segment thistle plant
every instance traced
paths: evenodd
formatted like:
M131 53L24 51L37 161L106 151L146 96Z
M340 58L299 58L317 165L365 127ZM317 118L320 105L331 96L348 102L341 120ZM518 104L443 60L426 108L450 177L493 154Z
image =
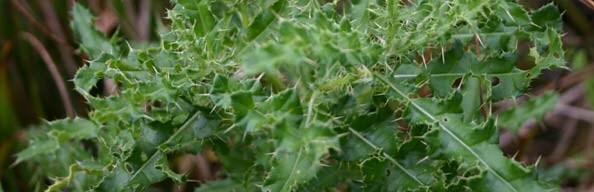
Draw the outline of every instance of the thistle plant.
M429 0L407 1L359 0L343 1L265 0L252 1L233 0L176 0L167 17L171 22L170 30L163 34L159 44L143 48L133 48L116 37L106 38L93 28L93 15L80 5L74 5L72 27L81 43L79 48L90 57L89 64L79 70L74 80L77 91L85 97L91 108L88 119L77 118L52 121L43 126L46 133L33 138L30 147L18 154L18 162L27 161L39 164L57 161L44 173L54 182L46 190L93 191L144 191L167 179L180 183L187 182L186 174L173 171L167 159L184 154L195 154L207 147L215 153L222 166L217 179L201 184L195 191L519 191L557 191L557 184L539 176L534 166L524 165L504 155L498 146L498 117L492 113L492 103L524 94L532 80L544 70L564 66L564 57L560 37L560 14L552 4L535 10L527 10L513 0ZM91 90L103 78L114 79L118 87L117 94L105 97L92 94ZM516 67L518 59L527 57L534 61L532 66ZM518 44L528 44L530 48L527 54L518 53Z

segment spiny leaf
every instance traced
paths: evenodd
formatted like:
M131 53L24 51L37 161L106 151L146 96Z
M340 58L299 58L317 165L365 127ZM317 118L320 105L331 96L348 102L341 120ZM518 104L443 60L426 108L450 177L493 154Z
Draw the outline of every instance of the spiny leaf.
M423 119L412 120L418 123L434 124L439 131L439 144L445 147L445 152L451 154L457 158L461 158L468 163L479 162L489 173L486 179L490 182L484 182L485 185L479 187L491 190L518 191L535 191L552 190L548 187L541 184L536 180L530 177L530 172L518 164L506 158L498 147L493 143L491 138L496 138L495 126L492 121L487 121L482 128L475 128L462 124L458 117L446 114L441 115L433 113L427 109L432 109L442 107L433 103L426 102L422 104L411 98L394 85L387 79L380 75L376 75L378 79L396 93L395 97L400 99L409 104L414 113L418 113Z
M385 158L397 168L395 171L404 173L403 175L410 178L400 178L396 181L400 182L398 187L404 189L411 187L420 186L425 186L426 184L418 178L406 168L395 160L395 159L386 153L382 151L382 149L378 147L365 138L360 134L351 128L349 128L349 131L363 141L373 149L379 152L383 158ZM415 182L412 184L404 181L409 180L407 179L410 179ZM382 163L376 162L380 165Z
M70 141L78 141L84 139L96 138L100 128L94 123L85 119L76 118L74 119L66 119L49 122L46 124L49 128L48 135L50 137L46 137L32 141L29 147L16 154L17 158L14 164L17 164L21 162L32 158L39 155L49 154L53 154L59 149L61 144Z
M290 1L282 0L236 1L221 0L207 1L176 0L167 17L171 22L171 30L161 36L160 42L141 48L132 48L105 37L95 29L91 13L78 4L73 7L73 28L91 62L79 70L74 80L76 90L83 95L91 108L88 121L80 126L65 124L34 137L31 148L19 154L18 161L29 160L37 164L45 177L59 178L55 188L72 191L146 191L167 178L177 182L186 182L185 176L172 170L167 158L188 153L197 154L206 145L214 151L222 169L216 174L224 180L205 184L197 190L274 191L391 191L414 190L447 191L539 191L557 188L539 182L533 170L505 157L496 144L497 130L490 106L493 102L517 97L525 93L531 81L544 70L564 66L558 11L552 4L531 12L512 0L468 0L370 1ZM117 93L107 97L94 96L89 92L103 78L113 79L118 86ZM521 69L515 65L523 55L518 53L517 42L529 42L532 46L528 55L534 59L534 64Z
M134 171L129 171L122 167L120 167L125 165L118 164L104 180L99 187L101 190L112 190L119 191L129 189L142 190L151 184L161 181L167 176L172 176L179 177L179 176L171 174L168 168L161 167L164 161L166 161L166 152L170 151L173 144L184 143L181 140L186 132L194 127L203 127L207 126L204 121L201 112L196 112L192 117L188 118L184 124L178 129L165 141L145 160L143 160L142 164L138 164Z
M94 138L98 136L99 128L94 122L85 119L77 118L72 119L68 119L60 120L49 122L49 125L51 129L49 133L48 133L50 137L54 137L60 142L72 139L76 139L77 140Z
M476 77L467 77L470 79L465 81L464 89L462 90L463 98L461 105L464 115L464 122L471 122L474 118L481 106L482 101L480 101L486 97L482 94L482 89L485 89L484 83L482 83L482 80Z
M117 48L113 46L111 42L100 32L94 27L94 18L88 9L85 8L79 4L74 4L72 11L72 17L71 28L73 29L74 33L81 42L81 47L85 53L86 53L93 59L97 58L103 53L109 54L113 55L117 53Z
M18 164L33 157L50 153L52 153L59 149L59 144L56 140L52 139L47 139L49 140L41 141L35 141L31 144L30 144L28 148L16 154L17 159L16 160L13 164L14 165Z
M368 23L369 17L367 9L369 5L369 0L361 0L356 4L354 4L351 11L352 12L351 14L354 18L354 24L360 27L365 28Z
M250 41L254 40L256 38L267 29L276 18L279 13L283 10L286 5L286 0L276 0L276 2L269 7L271 8L265 8L262 13L261 13L256 17L247 30L247 40Z
M296 90L292 89L288 89L270 98L267 102L263 103L263 110L278 110L283 111L286 115L275 115L279 118L282 118L277 126L274 134L278 140L275 151L272 154L272 168L264 183L263 190L270 191L290 191L298 185L306 182L315 177L318 170L322 165L320 161L321 157L327 153L329 149L338 149L338 137L332 134L332 130L322 124L314 122L306 122L299 125L294 116L302 114L302 110Z
M152 183L155 183L164 179L165 175L163 172L157 169L157 163L160 159L164 157L161 151L157 151L150 156L148 160L146 160L144 164L132 173L130 177L124 186L126 188L128 187L141 189L147 186Z
M527 121L534 118L538 119L542 119L545 115L555 107L558 99L559 95L553 92L548 92L537 97L533 98L526 102L518 106L516 106L500 113L498 116L497 121L498 126L507 128L516 134L523 124Z

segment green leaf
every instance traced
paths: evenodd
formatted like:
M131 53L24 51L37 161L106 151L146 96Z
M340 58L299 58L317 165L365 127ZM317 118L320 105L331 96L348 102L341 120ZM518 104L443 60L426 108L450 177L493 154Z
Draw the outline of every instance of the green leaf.
M197 111L190 117L186 120L184 124L180 127L165 141L158 146L159 150L166 153L177 149L171 147L177 144L177 145L184 144L190 141L195 140L204 140L208 137L214 135L214 129L218 127L218 122L208 119L201 111ZM158 159L162 155L157 154L160 152L156 151L152 156Z
M333 135L331 131L324 127L315 126L309 127L301 127L297 129L294 127L282 127L282 136L278 147L273 153L273 166L264 183L263 190L270 191L290 191L298 185L305 183L314 178L317 172L322 166L321 157L327 153L329 149L338 149L338 138Z
M80 45L84 52L88 54L91 59L97 59L103 53L114 55L118 52L117 48L100 32L95 28L94 23L94 18L90 11L79 4L75 3L72 9L72 18L71 27L75 35L81 43Z
M143 190L151 184L161 181L167 177L172 177L177 181L183 180L182 176L173 173L168 167L164 167L166 161L166 152L174 150L173 145L184 142L179 139L183 139L187 130L200 129L207 126L201 112L196 112L192 117L188 118L184 124L178 129L165 141L160 144L157 150L139 164L135 165L135 169L130 171L122 167L122 164L116 164L116 166L106 177L99 187L101 190L118 191L130 189L139 190Z
M49 137L45 137L34 140L26 149L16 154L17 158L13 165L15 165L24 161L40 155L49 155L54 153L60 149L60 145L69 141L76 141L86 139L96 138L100 128L94 123L85 119L76 118L74 119L66 119L47 122L47 125L49 129L48 134Z
M354 24L357 26L364 28L368 24L370 17L369 19L369 14L367 10L369 5L369 0L359 0L357 4L353 4L351 8L351 14L354 18Z
M481 84L481 80L476 77L468 77L469 79L465 81L464 87L462 91L462 95L463 99L461 105L463 112L464 118L463 116L464 122L469 122L473 120L477 114L480 109L483 97L481 90L485 88Z
M31 159L31 158L39 155L50 154L54 152L59 149L59 142L53 139L47 139L49 140L39 141L35 141L31 144L24 150L16 154L17 159L16 160L13 164L14 165L18 164L26 160Z
M118 164L111 171L101 182L97 189L101 191L122 191L129 181L131 176L124 168L124 165Z
M268 174L263 186L263 190L270 191L290 191L300 184L305 183L314 178L317 172L322 166L321 157L328 153L328 149L338 149L338 137L334 135L332 130L322 124L312 120L299 124L297 120L302 111L297 91L293 89L288 89L268 99L262 106L262 111L273 111L277 114L278 123L273 134L277 140L276 148L272 154L272 168Z
M377 184L381 185L386 183L389 179L397 182L392 185L388 186L384 189L395 190L404 190L415 189L421 186L426 186L427 184L423 181L414 173L410 170L404 166L391 156L373 143L354 130L353 129L349 129L356 137L366 143L372 149L379 152L380 158L379 156L380 161L375 161L378 159L364 160L364 164L363 169L367 172L373 173L366 176L373 178L382 178L382 176L386 174L385 172L395 173L388 179L386 177L386 181L381 181ZM379 174L372 174L378 172L381 172ZM374 182L368 181L370 184Z
M222 179L201 186L197 191L295 191L536 191L557 190L556 183L540 180L534 171L504 156L497 144L497 124L490 107L493 102L525 95L531 81L547 69L563 67L565 63L561 37L560 14L554 6L548 5L536 11L528 11L515 1L507 0L486 1L476 0L371 1L365 0L341 1L297 1L275 0L243 1L216 0L210 1L176 0L168 13L171 29L161 35L160 42L135 48L117 41L118 33L110 40L95 29L91 13L78 4L73 7L71 25L83 51L89 55L90 63L78 71L74 79L75 89L82 94L90 107L88 120L60 120L33 136L30 148L17 155L18 162L28 160L38 166L41 179L58 178L51 189L70 191L145 191L164 186L155 184L167 179L182 184L188 180L185 175L174 172L170 160L179 155L199 153L205 145L214 151L221 167L216 173ZM529 53L536 63L529 66L515 67L519 57L517 42L525 42L532 46ZM90 92L103 79L112 79L117 87L116 93L106 97L97 96ZM121 1L115 7L123 10Z
M163 180L166 176L161 170L157 169L157 162L161 160L164 156L160 151L156 151L148 160L146 160L144 164L131 174L130 178L129 178L124 187L129 188L127 187L141 189L146 187L153 183Z
M381 150L389 152L393 152L396 150L397 138L395 134L397 127L391 121L393 116L389 115L390 112L384 109L377 112L377 113L362 115L354 119L350 125L352 130L348 129L351 135L343 138L343 146L341 147L343 150L342 157L347 161L359 160L368 156L376 152L376 150Z
M561 22L559 22L561 18L561 14L556 6L552 3L550 3L540 8L532 13L531 18L532 22L537 26L542 29L546 28L547 27L552 27L559 28L561 24Z
M209 9L208 1L179 1L180 5L183 5L186 13L189 13L189 16L193 18L195 17L196 22L194 28L194 30L198 36L204 36L213 29L216 21Z
M97 85L98 81L104 76L103 72L107 69L107 64L106 66L105 62L112 57L109 56L104 54L92 61L87 65L80 68L75 75L74 80L75 89L85 97L90 97L90 90Z
M274 4L272 4L269 8L265 8L262 13L259 14L250 25L247 30L247 41L251 41L255 39L267 29L276 19L278 14L280 14L286 6L286 0L275 0Z
M49 122L49 125L51 129L48 134L52 137L56 138L59 142L63 142L69 140L74 139L78 140L95 138L98 136L99 128L96 124L91 121L84 119L78 118L73 119L68 119L60 120Z
M523 167L520 164L506 158L496 144L496 140L497 136L494 121L488 121L477 127L473 127L463 124L460 115L446 114L435 114L431 110L447 106L432 102L426 102L420 103L416 100L410 98L383 76L377 75L378 80L386 85L396 93L394 97L409 103L410 113L414 113L423 118L420 119L412 119L413 122L430 125L434 123L435 129L439 130L438 135L435 139L436 145L442 145L445 153L456 158L461 158L466 164L470 165L476 163L480 164L489 173L485 176L484 181L478 183L475 187L490 191L496 190L501 191L542 191L555 189L540 183L531 176L530 170Z
M502 112L498 115L497 120L497 125L503 127L507 128L516 134L519 129L524 123L531 119L535 119L538 120L544 118L545 115L555 107L557 102L559 98L559 94L552 92L548 92L536 97L532 98L526 102Z

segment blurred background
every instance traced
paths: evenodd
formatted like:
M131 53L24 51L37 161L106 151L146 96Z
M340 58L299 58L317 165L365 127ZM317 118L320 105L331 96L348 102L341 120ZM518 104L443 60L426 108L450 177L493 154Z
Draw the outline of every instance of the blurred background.
M77 69L85 63L86 56L77 50L77 45L69 28L70 10L73 0L0 0L0 191L38 191L31 179L36 175L26 165L10 166L15 159L14 154L22 149L27 143L26 135L36 125L46 120L52 120L75 116L85 117L88 109L83 98L75 92L71 81ZM509 156L526 163L537 164L543 176L560 177L563 191L594 191L594 0L554 0L555 4L565 13L563 19L565 33L564 40L569 70L548 70L532 84L530 92L514 101L505 101L495 104L496 110L502 110L551 90L560 92L558 103L543 119L533 120L523 123L516 134L505 130L501 131L500 145ZM170 6L169 1L163 0L79 0L97 16L96 27L108 36L117 33L133 45L141 45L158 41L160 31L166 30L167 22L164 18L167 10ZM214 177L202 156L187 156L178 161L179 169L194 171L190 179L203 181ZM94 91L98 94L109 94L113 89L113 83L106 80ZM552 1L545 0L520 0L526 7L534 9ZM520 52L527 52L527 47L520 47ZM183 191L183 187L176 190Z

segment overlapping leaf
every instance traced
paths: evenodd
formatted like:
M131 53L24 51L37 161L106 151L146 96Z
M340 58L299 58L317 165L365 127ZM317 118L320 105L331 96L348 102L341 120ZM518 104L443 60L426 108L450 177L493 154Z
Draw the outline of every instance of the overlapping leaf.
M515 107L502 112L498 116L497 123L501 126L509 129L514 132L517 132L522 125L529 120L536 118L536 120L543 118L545 115L555 107L558 99L558 95L552 92L548 92L540 96L531 99L525 103Z
M52 176L60 178L49 189L113 191L144 191L167 178L179 182L186 181L184 176L171 170L166 158L178 154L199 152L204 142L211 146L223 168L219 174L221 180L203 184L196 191L312 191L335 190L393 191L416 190L447 191L544 191L557 189L554 185L543 183L534 171L506 157L497 146L497 127L489 107L491 102L516 97L524 93L531 80L546 69L563 66L564 62L559 32L559 12L551 5L529 12L512 0L484 1L480 0L360 1L296 1L274 0L248 1L200 1L178 0L167 16L171 21L171 31L163 36L160 44L145 48L120 51L116 41L110 41L94 29L91 13L79 5L74 6L73 28L91 62L77 73L74 82L77 90L84 95L92 108L89 121L60 124L19 154L19 161L46 162L71 155ZM114 79L118 86L118 93L104 98L90 93L102 78ZM522 55L517 49L517 42L529 42L530 52ZM516 66L517 60L531 57L535 62L528 66ZM85 140L90 149L62 145Z

